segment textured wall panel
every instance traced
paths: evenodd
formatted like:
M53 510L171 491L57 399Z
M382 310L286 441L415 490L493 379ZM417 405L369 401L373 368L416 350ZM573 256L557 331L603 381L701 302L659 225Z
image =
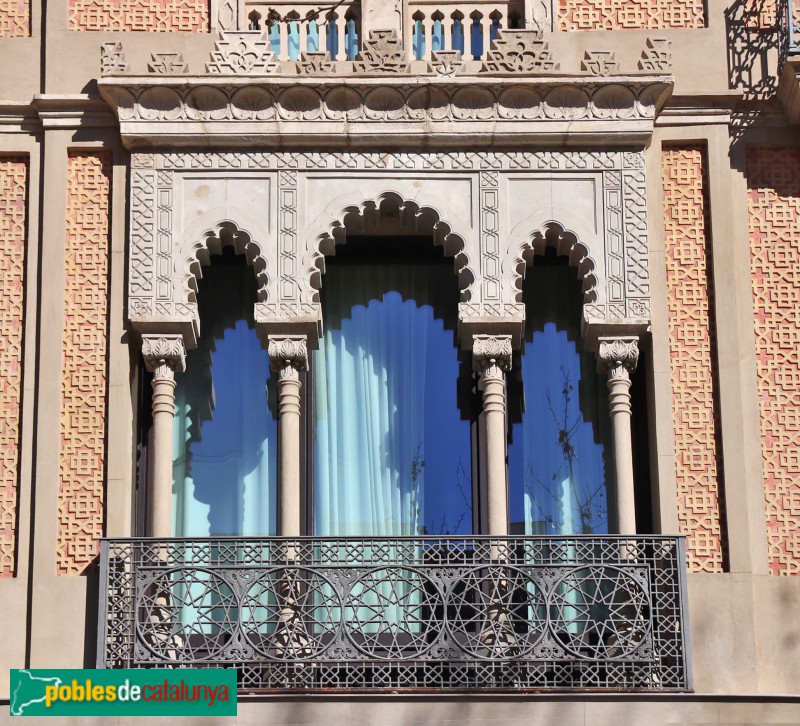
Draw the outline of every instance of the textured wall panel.
M209 0L69 0L69 28L73 30L98 31L110 31L189 32L209 32Z
M561 30L591 30L697 28L704 27L704 0L559 0L558 9L558 22Z
M0 256L0 329L2 336L0 351L0 452L0 577L10 577L14 575L15 560L21 394L22 390L22 358L23 342L27 167L26 160L17 158L0 158L0 244L4 253Z
M721 522L721 496L722 470L718 447L714 380L714 357L713 292L710 277L710 248L707 238L707 208L704 185L704 151L698 147L664 149L662 159L664 197L665 249L669 314L669 329L679 517L682 533L687 534L687 550L690 568L695 571L721 572L724 564L724 549Z
M0 37L30 37L30 4L29 0L0 0Z
M98 550L97 543L103 532L106 381L110 166L109 157L103 153L70 153L68 164L65 314L63 349L60 476L58 508L58 569L60 574L78 574L91 562Z
M763 465L770 568L775 575L800 574L800 266L800 148L750 148L748 152L749 218L752 280Z

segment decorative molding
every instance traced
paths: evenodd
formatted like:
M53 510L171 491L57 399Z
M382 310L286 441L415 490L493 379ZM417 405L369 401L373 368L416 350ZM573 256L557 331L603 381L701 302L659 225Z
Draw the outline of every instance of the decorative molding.
M615 52L612 50L587 50L581 63L581 70L596 76L607 76L612 74L619 73L620 67L619 61L615 59Z
M473 370L478 373L482 380L491 379L503 379L505 372L511 370L513 349L512 348L512 335L498 335L474 334L472 338Z
M564 31L585 30L654 29L689 28L705 28L705 3L701 0L558 0L558 19L559 29Z
M127 72L128 67L127 61L123 51L123 47L121 42L113 42L111 43L105 43L101 45L101 55L100 59L101 75L110 75Z
M454 76L461 71L465 64L461 51L457 50L440 50L438 51L432 51L430 65L434 73L443 77L450 77Z
M300 75L314 75L329 76L334 72L335 64L330 58L329 52L303 52L297 64L297 70Z
M598 340L598 350L597 354L598 366L598 372L608 374L609 379L623 378L628 380L637 367L639 354L638 341L638 336L626 336L610 337L600 336Z
M638 65L639 70L656 73L661 72L667 72L671 70L672 66L671 41L666 38L658 37L648 37L646 41L646 46L641 55Z
M148 71L159 74L165 75L184 74L188 72L188 65L185 60L183 53L178 52L176 53L152 53L150 62L148 64Z
M397 74L406 72L408 65L402 45L395 30L374 30L369 33L368 39L363 42L361 50L353 64L353 69L356 74Z
M209 29L209 0L102 0L69 0L69 29L83 31L126 31L207 33Z
M763 468L763 481L769 570L774 575L800 575L800 498L797 493L800 475L800 307L797 303L800 293L800 279L797 262L800 257L800 151L797 147L764 147L750 146L747 150L750 255L756 364Z
M554 62L548 43L543 40L543 33L539 30L499 30L479 73L488 73L496 75L512 74L516 75L558 71L561 65Z
M211 61L206 64L206 73L211 74L234 75L250 75L257 76L274 74L279 69L280 65L275 56L268 38L262 30L229 32L221 31L219 37L215 42L215 49L211 55Z
M23 365L27 203L28 165L26 157L0 157L0 238L3 254L0 264L0 294L3 300L0 316L3 344L0 354L0 367L2 371L0 382L0 396L2 415L0 429L0 578L12 577L16 574L17 518L23 373Z
M0 5L0 38L19 37L30 37L30 0L4 0Z
M704 148L698 146L663 148L662 163L666 274L671 368L673 426L675 439L678 516L681 530L687 537L687 553L689 566L693 571L722 572L724 568L721 499L722 480L721 453L718 449L718 426L714 348L713 299L705 174Z
M186 349L182 334L166 334L164 335L142 335L142 354L147 371L154 373L155 380L174 380L174 373L186 371Z
M270 360L270 371L278 372L281 380L298 380L300 371L308 371L308 361L307 340L305 335L269 335L268 352Z
M58 574L79 575L96 557L104 525L107 377L107 326L111 172L111 154L106 152L70 152L68 160L66 222L64 327L61 384L61 416L60 483L58 493L56 557Z

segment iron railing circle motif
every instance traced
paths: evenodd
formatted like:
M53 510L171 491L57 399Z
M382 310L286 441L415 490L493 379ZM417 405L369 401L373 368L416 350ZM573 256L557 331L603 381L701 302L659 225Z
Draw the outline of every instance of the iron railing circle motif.
M578 658L596 660L624 658L634 653L646 639L650 632L650 599L647 592L629 570L618 566L600 565L573 568L562 575L549 590L547 599L548 625L553 636L560 640L565 650Z
M219 657L226 642L234 637L237 629L238 600L233 589L221 574L209 569L193 566L166 569L160 572L139 592L136 604L136 625L139 642L157 659L167 662L210 661Z
M378 660L407 660L421 657L430 649L438 636L433 619L427 613L443 611L444 599L438 586L423 570L404 566L386 566L371 569L359 575L350 586L344 600L343 621L347 638L361 653Z
M273 660L306 660L317 657L326 650L339 627L342 605L334 583L320 571L300 566L281 566L262 571L241 594L240 624L244 638L260 656Z
M539 587L529 575L519 568L497 564L471 568L453 582L447 592L446 627L454 642L469 656L482 659L509 660L525 656L540 642L545 632L540 615L545 605L545 599Z

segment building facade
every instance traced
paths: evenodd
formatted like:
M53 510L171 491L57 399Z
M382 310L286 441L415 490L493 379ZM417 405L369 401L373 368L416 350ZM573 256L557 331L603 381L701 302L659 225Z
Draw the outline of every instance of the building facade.
M5 69L0 106L0 213L4 218L3 466L0 487L0 593L4 668L230 666L239 668L242 722L290 723L495 721L537 723L799 723L800 704L800 278L793 272L800 207L799 102L793 4L710 0L357 1L280 3L131 0L0 3L0 53Z

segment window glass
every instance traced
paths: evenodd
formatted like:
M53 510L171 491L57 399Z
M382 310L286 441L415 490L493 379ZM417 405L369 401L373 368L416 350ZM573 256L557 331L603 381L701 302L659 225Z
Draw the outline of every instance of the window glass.
M534 266L528 269L523 291L526 313L526 334L520 363L511 374L509 402L511 422L508 455L510 532L517 534L584 534L609 532L610 486L614 479L606 386L596 371L595 356L581 352L580 328L582 301L581 284L564 258L537 258Z
M268 354L260 344L251 318L255 299L255 281L252 269L227 250L222 258L215 257L210 268L206 268L197 293L202 330L197 349L188 352L186 373L176 375L176 412L173 431L173 531L175 536L256 535L275 535L277 437L273 384L267 386L270 379Z
M468 533L472 530L470 418L461 414L458 403L459 373L463 370L455 338L458 289L450 260L416 263L376 261L372 255L368 263L330 259L321 294L325 334L314 356L314 532L319 535L403 535Z

